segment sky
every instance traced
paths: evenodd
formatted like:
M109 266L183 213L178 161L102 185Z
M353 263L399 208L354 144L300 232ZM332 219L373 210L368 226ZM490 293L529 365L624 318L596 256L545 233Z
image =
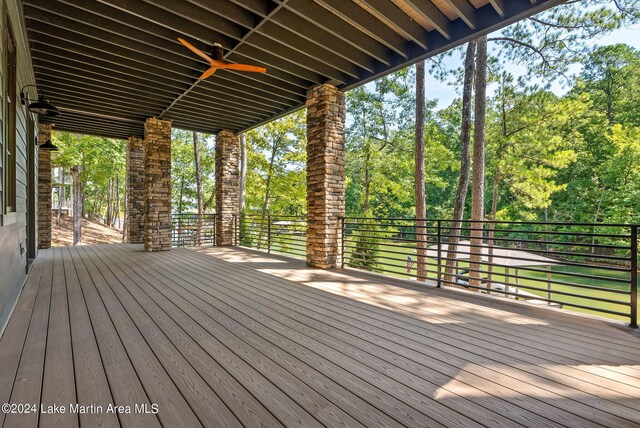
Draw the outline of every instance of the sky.
M456 91L456 87L461 85L452 86L446 82L442 82L431 76L427 76L426 83L426 91L428 99L438 99L438 108L442 109L450 105L455 98L460 96ZM628 28L622 28L613 32L606 36L592 42L592 46L601 45L607 45L619 43L625 43L635 48L640 50L640 26ZM445 60L447 67L453 69L461 67L463 60L460 56L452 56ZM516 76L520 76L524 74L525 70L522 65L512 63L508 65L512 73ZM558 82L552 86L551 90L558 95L563 95L568 88L564 87ZM580 67L575 66L570 69L570 74L576 74L580 72ZM495 89L490 86L488 88L489 95Z

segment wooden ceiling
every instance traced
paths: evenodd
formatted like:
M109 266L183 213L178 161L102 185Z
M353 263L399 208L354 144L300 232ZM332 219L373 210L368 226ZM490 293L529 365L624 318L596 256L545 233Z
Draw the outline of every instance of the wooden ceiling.
M62 112L61 117L42 119L55 123L55 129L118 138L143 135L144 119L154 116L173 120L174 127L210 133L225 129L239 133L304 106L306 90L319 83L331 83L347 90L454 47L480 35L493 31L557 4L562 0L158 0L22 0L37 85ZM224 47L226 61L260 65L269 68L266 75L220 70L210 79L196 83L198 76L209 66L178 42L177 37L185 37L199 48L208 52L215 41Z

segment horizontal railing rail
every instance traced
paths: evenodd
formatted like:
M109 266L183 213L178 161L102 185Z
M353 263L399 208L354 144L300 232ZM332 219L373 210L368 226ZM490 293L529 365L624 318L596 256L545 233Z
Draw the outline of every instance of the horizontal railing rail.
M216 214L204 214L200 215L196 213L185 213L177 214L175 213L171 215L172 224L171 237L173 247L188 247L214 244L215 240Z
M343 217L342 222L342 265L398 277L406 277L435 286L457 286L487 294L590 313L603 314L628 320L631 326L637 327L638 302L637 298L638 280L637 225L545 222L487 221L469 221L455 222L451 220L434 219Z

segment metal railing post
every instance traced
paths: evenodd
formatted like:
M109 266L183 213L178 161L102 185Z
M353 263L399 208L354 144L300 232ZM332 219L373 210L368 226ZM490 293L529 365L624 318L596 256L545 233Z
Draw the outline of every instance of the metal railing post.
M344 268L345 248L345 217L340 217L341 225L341 248L340 252L341 262L341 268Z
M638 225L631 225L631 274L630 285L631 299L630 322L629 327L634 328L638 328L638 254Z
M267 216L267 252L270 253L271 247L271 216L269 213Z
M234 213L232 217L233 219L233 227L232 231L233 231L232 245L235 246L237 245L237 215L235 214Z
M438 220L437 223L437 287L440 288L442 287L442 229L442 220Z

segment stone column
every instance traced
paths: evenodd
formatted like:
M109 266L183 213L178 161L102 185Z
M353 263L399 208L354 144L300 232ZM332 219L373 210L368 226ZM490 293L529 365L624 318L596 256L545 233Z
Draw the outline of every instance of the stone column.
M154 118L148 118L145 124L144 156L144 251L163 251L171 249L171 121Z
M235 245L235 221L239 212L239 141L237 136L232 132L223 130L218 133L216 138L215 153L215 181L216 203L216 220L215 245Z
M344 94L331 84L324 84L312 88L307 94L307 238L306 248L307 265L322 268L334 268L340 263L341 233L340 217L344 216L345 208L345 169L344 152L345 100Z
M51 166L51 151L47 150L38 150L38 200L37 204L38 212L37 222L38 230L38 248L43 249L50 248L52 235L51 227L52 213L52 183L51 179L52 175ZM39 124L39 128L38 141L39 145L50 139L52 127L52 124Z
M125 218L126 216L126 232L127 242L134 244L139 244L144 242L145 190L144 149L144 140L136 137L129 137L126 149L126 190L127 196Z

